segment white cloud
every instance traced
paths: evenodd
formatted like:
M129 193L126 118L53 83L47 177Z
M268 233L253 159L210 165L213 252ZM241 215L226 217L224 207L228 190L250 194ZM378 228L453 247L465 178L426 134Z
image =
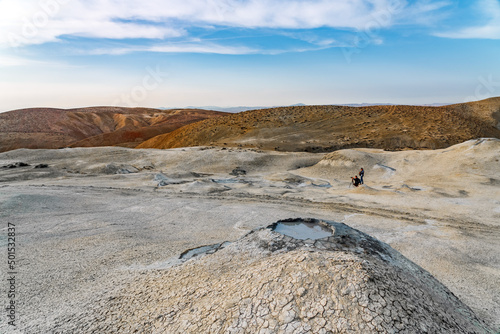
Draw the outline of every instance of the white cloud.
M262 53L259 50L245 47L236 47L220 45L212 43L205 43L201 42L199 43L188 43L166 44L161 44L144 47L134 47L112 48L106 48L96 49L89 52L90 54L99 55L105 54L112 55L118 55L136 52L151 52L174 53L196 53L236 55Z
M446 17L453 13L442 9L446 8L444 7L452 6L453 2L451 1L420 1L422 2L417 2L413 5L408 7L403 8L397 18L399 24L405 24L409 23L428 26L433 25L440 22Z
M214 44L186 44L182 45L162 45L154 46L148 49L148 51L157 52L175 53L176 52L201 53L212 53L234 55L246 54L257 53L257 50L245 47L236 47L226 46Z
M345 44L335 46L334 41L326 41L322 44L318 44L306 47L296 47L288 49L271 49L253 48L242 46L227 46L200 40L198 43L187 43L159 44L151 46L139 47L104 48L96 49L84 52L87 54L98 55L121 55L136 52L149 52L172 53L189 53L212 54L235 55L264 54L273 55L291 52L300 52L315 51L333 47L348 46Z
M479 26L463 28L457 31L451 31L434 34L440 38L441 37L459 39L500 39L500 1L496 0L480 0L477 4L478 10L482 12L485 18L486 24Z
M57 41L63 36L76 36L94 38L125 39L133 38L152 39L166 39L187 36L187 29L193 27L222 27L300 29L323 27L329 27L356 30L362 30L374 21L381 12L391 16L386 20L376 22L383 27L390 26L399 13L394 13L395 6L409 11L413 8L420 8L419 16L436 9L436 7L422 7L419 1L411 6L404 0L238 0L152 0L146 1L128 0L0 0L0 47L12 47ZM427 4L428 0L420 0Z

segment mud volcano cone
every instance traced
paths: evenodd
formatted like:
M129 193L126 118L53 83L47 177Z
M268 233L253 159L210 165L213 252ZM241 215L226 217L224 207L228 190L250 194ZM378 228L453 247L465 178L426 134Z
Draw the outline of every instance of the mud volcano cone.
M234 243L211 250L210 254L196 256L178 266L144 275L111 301L102 306L107 310L106 323L92 322L91 331L113 327L123 329L136 328L149 333L489 333L488 328L473 312L430 274L387 245L361 232L340 223L326 222L313 219L290 219L253 231Z

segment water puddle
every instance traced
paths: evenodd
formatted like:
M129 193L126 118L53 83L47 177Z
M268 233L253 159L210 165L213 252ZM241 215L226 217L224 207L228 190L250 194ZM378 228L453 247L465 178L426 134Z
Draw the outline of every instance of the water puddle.
M188 260L194 257L204 254L212 254L216 252L218 250L223 248L229 244L231 243L229 242L223 242L225 243L220 243L216 244L203 246L185 251L180 255L179 259L184 260Z
M332 188L332 187L329 183L319 184L312 183L313 186L321 188Z
M212 179L213 182L220 184L231 184L238 183L241 181L237 179Z
M299 219L291 221L282 221L278 222L271 227L272 230L281 234L289 236L295 239L304 240L308 239L315 240L329 237L334 235L332 229L319 223L320 222L315 220L311 221L306 221Z

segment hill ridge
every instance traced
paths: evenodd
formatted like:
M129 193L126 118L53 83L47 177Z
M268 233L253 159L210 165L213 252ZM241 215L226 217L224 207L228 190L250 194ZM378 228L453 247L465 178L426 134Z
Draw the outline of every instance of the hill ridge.
M183 127L169 133L155 137L137 146L137 148L159 148L163 149L190 146L237 146L290 151L325 152L345 148L364 147L381 148L391 150L428 148L433 149L446 147L472 139L483 137L500 138L500 97L480 101L444 106L408 106L400 105L357 107L335 106L298 106L260 109L229 115L221 119L211 119Z
M63 109L57 108L31 108L19 109L4 113L0 113L0 152L21 148L58 148L70 146L108 146L117 145L129 147L135 147L143 141L158 135L163 134L190 123L212 117L225 116L223 112L191 109L180 109L164 110L149 108L99 107Z

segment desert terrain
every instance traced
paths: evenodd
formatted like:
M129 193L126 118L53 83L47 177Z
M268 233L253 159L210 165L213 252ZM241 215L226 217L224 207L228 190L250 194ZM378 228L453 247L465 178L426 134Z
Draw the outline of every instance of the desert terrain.
M202 146L161 150L114 147L47 149L18 149L0 154L0 184L1 249L6 254L7 221L16 225L17 261L17 328L14 332L2 319L0 332L14 333L193 332L216 332L224 327L208 318L224 310L236 310L236 322L224 332L252 332L251 328L260 328L261 332L305 333L342 331L347 332L424 332L444 320L451 332L497 333L500 329L500 222L500 140L495 137L469 140L438 150L406 150L393 152L372 148L343 149L327 153L285 152L246 147ZM368 280L366 289L382 296L394 286L403 291L408 285L390 284L392 277L402 277L412 284L407 296L423 319L435 319L426 327L415 327L403 321L391 329L380 327L383 320L369 320L366 327L349 327L329 305L349 302L347 287L339 287L343 297L305 305L329 291L337 281L320 278L344 273L322 263L354 263L345 276L351 282L361 282L372 270L380 285ZM284 244L281 239L267 230L256 230L288 218L311 218L333 222L335 229L355 228L361 232L344 232L351 235L366 234L381 242L373 258L369 246L363 254L357 246L335 253L304 248L273 253L261 250L262 242ZM260 323L252 317L253 302L237 298L220 305L211 301L227 297L226 293L253 293L253 282L266 283L268 278L284 284L272 285L285 296L292 295L294 300L269 304L277 323ZM497 131L490 107L484 105L473 110L485 123L477 122L477 131ZM179 256L192 248L233 243L215 253L180 261ZM349 181L363 167L366 172L364 185L354 188ZM291 280L300 270L311 276ZM366 308L351 316L365 319ZM387 276L378 276L376 269L386 267ZM316 279L324 284L301 286ZM6 305L6 293L1 293L0 302ZM383 254L392 254L393 262L385 260ZM429 296L430 304L416 302ZM181 131L194 131L194 125L189 125ZM220 120L208 120L203 124L216 124ZM237 122L234 115L223 119ZM308 315L320 306L323 311ZM2 283L8 274L2 269ZM242 143L244 136L231 144Z
M280 151L325 152L348 148L378 148L390 150L443 148L477 138L500 138L500 98L491 98L483 101L435 107L427 106L384 105L355 107L334 105L279 107L235 113L196 109L177 109L165 110L146 108L92 107L71 109L37 108L23 109L0 113L0 152L23 148L41 149L48 148L117 146L134 148L157 148L162 149L193 146L211 146L255 148Z
M219 112L193 109L181 109L163 110L147 108L100 107L89 107L85 108L67 109L43 108L29 108L0 113L0 152L21 148L45 148L82 147L115 146L134 147L146 140L161 134L167 133L190 123L213 117L219 117L227 114Z
M329 152L340 149L365 147L391 150L414 149L431 149L442 148L461 143L467 140L486 137L500 138L500 98L493 98L475 102L436 107L422 106L384 105L359 107L337 106L301 106L274 108L248 111L221 118L210 119L183 127L169 133L157 136L140 144L137 148L168 148L215 145L233 147L250 147L271 150L286 151Z

